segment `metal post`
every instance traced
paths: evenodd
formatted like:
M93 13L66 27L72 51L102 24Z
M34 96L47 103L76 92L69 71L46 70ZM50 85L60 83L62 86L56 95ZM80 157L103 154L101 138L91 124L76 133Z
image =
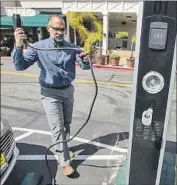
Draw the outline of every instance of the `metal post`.
M132 99L132 106L130 126L129 153L128 157L126 185L140 185L144 184L159 185L160 183L161 172L164 155L166 140L168 123L170 115L170 111L176 71L176 49L175 45L177 32L177 1L145 1L140 3L140 13L138 16L136 54L134 78L134 85Z

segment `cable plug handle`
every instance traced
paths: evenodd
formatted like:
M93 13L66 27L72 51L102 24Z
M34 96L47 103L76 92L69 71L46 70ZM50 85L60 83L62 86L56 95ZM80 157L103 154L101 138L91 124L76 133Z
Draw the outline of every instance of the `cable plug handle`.
M22 23L20 14L13 14L12 19L14 31L16 28L22 27Z

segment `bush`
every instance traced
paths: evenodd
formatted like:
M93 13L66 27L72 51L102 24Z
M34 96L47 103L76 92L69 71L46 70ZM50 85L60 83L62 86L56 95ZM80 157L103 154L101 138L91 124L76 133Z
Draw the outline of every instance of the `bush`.
M109 56L110 58L114 58L115 59L120 60L120 57L118 53L114 51L110 51Z

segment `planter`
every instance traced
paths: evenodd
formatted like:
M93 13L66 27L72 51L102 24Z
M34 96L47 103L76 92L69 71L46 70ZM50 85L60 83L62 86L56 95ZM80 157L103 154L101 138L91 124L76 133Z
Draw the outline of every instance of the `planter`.
M120 59L115 58L111 58L110 56L110 64L113 66L119 66L119 63Z
M127 67L133 68L134 67L135 59L134 58L125 59L127 60Z
M103 65L105 65L105 57L101 55L95 55L93 58L93 62L96 64Z

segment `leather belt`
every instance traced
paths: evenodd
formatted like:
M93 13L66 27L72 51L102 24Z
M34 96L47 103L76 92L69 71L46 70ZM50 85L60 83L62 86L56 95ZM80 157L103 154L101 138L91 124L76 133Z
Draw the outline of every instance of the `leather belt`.
M57 89L63 90L69 88L70 85L58 86L57 86L43 85L45 84L41 85L42 86L46 88Z

